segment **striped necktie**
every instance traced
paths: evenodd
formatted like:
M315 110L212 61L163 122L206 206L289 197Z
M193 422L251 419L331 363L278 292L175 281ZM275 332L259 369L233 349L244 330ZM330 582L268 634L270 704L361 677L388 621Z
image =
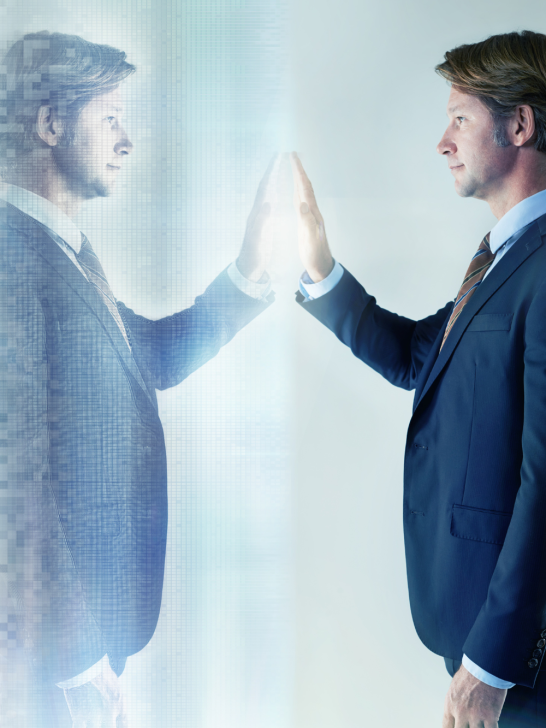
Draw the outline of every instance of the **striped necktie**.
M79 263L84 270L89 280L97 289L117 324L129 348L131 348L126 330L117 307L115 298L107 280L100 262L95 254L89 241L85 235L81 233L82 239L82 243L80 251L76 256Z
M490 236L489 232L481 243L476 253L473 257L467 271L463 282L456 297L454 306L447 325L440 349L441 350L454 324L464 308L482 281L487 271L493 262L495 255L491 251L489 242Z

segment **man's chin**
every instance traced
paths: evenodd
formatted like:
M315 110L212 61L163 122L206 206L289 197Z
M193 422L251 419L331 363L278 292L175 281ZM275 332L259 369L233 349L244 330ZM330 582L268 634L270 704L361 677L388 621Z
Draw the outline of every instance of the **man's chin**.
M88 185L88 188L86 198L89 199L93 199L97 197L108 197L113 193L115 185L115 180L111 181L108 183L104 182L101 180L95 180L92 184Z
M474 197L476 190L476 186L471 184L466 184L459 182L457 179L455 182L455 190L458 195L463 198Z

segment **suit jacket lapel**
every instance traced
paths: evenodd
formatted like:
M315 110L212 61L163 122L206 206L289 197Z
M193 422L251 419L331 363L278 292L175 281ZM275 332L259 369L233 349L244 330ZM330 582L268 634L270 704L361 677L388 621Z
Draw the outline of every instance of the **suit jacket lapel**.
M119 357L147 395L151 399L150 394L134 358L115 320L96 289L77 269L72 262L46 230L33 219L9 204L7 221L10 226L22 231L27 235L30 245L43 260L48 265L55 270L96 315L111 341Z
M438 358L438 355L446 327L449 320L449 315L448 315L432 346L428 356L424 363L417 383L413 406L413 413L421 399L422 393L424 388L427 383L432 370Z
M471 320L486 302L512 274L542 243L541 232L546 233L546 215L533 224L505 255L480 285L462 311L447 338L443 348L439 350L444 331L447 324L447 319L433 346L428 358L424 365L421 377L422 389L420 394L417 390L414 405L414 412L448 362L460 339Z

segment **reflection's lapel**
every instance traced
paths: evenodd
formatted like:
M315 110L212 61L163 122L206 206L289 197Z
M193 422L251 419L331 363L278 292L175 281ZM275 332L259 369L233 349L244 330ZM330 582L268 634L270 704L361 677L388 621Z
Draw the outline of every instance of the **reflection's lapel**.
M421 378L421 382L426 382L420 394L416 394L414 406L414 412L448 362L462 335L473 317L487 301L524 261L538 248L542 245L541 227L546 225L546 216L531 226L524 234L503 257L479 286L460 314L449 334L441 351L436 355L439 349L447 320L436 340L425 366L430 370L428 376L425 380L426 372Z
M126 343L122 333L99 293L93 285L84 277L43 226L33 219L13 206L7 204L7 221L10 226L23 232L28 237L29 243L39 256L61 277L95 314L111 341L118 356L124 365L130 372L150 399L150 394L148 390L133 356Z

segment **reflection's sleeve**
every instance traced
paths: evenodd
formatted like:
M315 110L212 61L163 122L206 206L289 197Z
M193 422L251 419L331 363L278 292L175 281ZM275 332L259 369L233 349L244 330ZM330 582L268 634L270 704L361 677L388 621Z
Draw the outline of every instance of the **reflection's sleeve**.
M217 354L221 347L230 341L236 333L270 305L273 301L273 293L264 301L253 298L240 291L232 282L225 270L208 286L204 293L196 298L194 305L171 316L154 321L136 314L119 301L118 308L129 331L135 355L152 375L156 389L163 390L179 383Z
M0 484L0 569L3 577L1 594L0 649L2 665L11 671L19 669L22 684L34 684L42 678L52 683L72 677L99 660L105 653L100 630L86 604L80 580L64 535L55 498L51 452L59 426L47 403L58 389L60 383L49 378L43 303L38 287L19 259L19 266L2 261L0 272L0 307L1 405L0 422L3 430L0 462L4 471Z
M265 271L259 281L255 282L248 279L242 275L238 269L236 262L233 262L227 269L228 275L233 283L240 291L253 298L266 301L271 291L271 280L268 273Z
M453 305L452 301L431 316L419 321L415 321L385 310L378 306L376 301L345 268L342 278L332 290L314 300L308 300L298 291L295 298L304 308L334 332L337 337L352 350L353 354L395 385L408 390L414 389L424 362Z

